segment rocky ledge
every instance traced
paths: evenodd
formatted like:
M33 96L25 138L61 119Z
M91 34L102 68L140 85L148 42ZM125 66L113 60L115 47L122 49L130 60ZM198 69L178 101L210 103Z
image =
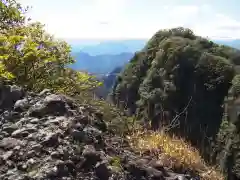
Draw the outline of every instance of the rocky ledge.
M169 169L162 166L160 161L148 156L140 156L131 149L127 141L119 136L109 133L108 128L103 118L103 114L90 106L78 104L72 99L63 95L52 94L49 90L45 90L39 94L27 93L17 86L5 85L0 88L1 95L0 102L0 180L44 180L51 179L58 180L62 179L69 180L75 179L84 180L93 180L97 179L102 180L145 180L149 179L154 180L182 180L199 179L186 174L175 173Z

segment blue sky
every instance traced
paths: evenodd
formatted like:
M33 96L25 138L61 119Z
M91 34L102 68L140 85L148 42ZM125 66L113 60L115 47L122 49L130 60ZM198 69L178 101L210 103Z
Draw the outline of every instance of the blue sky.
M30 5L32 8L29 13L34 21L39 21L45 24L47 31L60 38L75 39L115 39L138 38L149 38L157 31L162 28L170 28L178 26L190 27L195 33L199 35L216 39L229 38L240 38L240 11L238 12L240 5L240 0L154 0L66 0L18 0L24 5Z

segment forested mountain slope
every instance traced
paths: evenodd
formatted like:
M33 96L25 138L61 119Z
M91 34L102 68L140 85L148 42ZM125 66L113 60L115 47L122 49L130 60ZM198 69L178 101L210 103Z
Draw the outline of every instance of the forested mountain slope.
M137 119L146 124L150 123L153 129L164 128L173 133L186 138L188 140L201 151L205 158L210 161L212 160L213 144L218 144L216 138L219 131L223 132L220 127L224 110L224 98L227 97L229 89L232 85L232 80L235 75L235 65L240 63L240 51L233 48L216 44L204 38L195 35L191 30L180 27L166 30L161 30L154 35L148 42L144 49L134 56L118 78L115 84L111 95L113 102L121 108L126 109L132 114L135 114ZM226 144L220 147L225 148ZM221 160L226 163L228 160ZM225 134L229 132L223 130Z
M233 63L240 53L232 48L217 45L210 41L196 36L189 29L177 28L178 29L162 30L155 34L143 50L134 56L118 80L113 91L113 98L117 103L123 100L129 109L134 112L142 107L151 107L152 111L146 111L140 115L151 120L160 112L168 110L172 117L176 116L176 112L181 112L191 99L193 103L197 101L199 105L205 102L221 105L224 97L227 93L234 75ZM218 113L220 107L216 107L216 117ZM197 114L193 112L193 117ZM203 115L208 113L201 112ZM204 117L205 121L209 118ZM202 110L206 110L203 106ZM208 96L212 97L209 100ZM196 108L201 108L197 106Z

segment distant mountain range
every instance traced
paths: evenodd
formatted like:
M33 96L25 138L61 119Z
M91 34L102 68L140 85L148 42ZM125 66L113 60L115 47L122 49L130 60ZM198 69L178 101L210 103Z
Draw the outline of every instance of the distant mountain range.
M118 67L121 67L129 61L132 57L136 51L140 51L145 45L148 41L145 39L141 39L119 40L107 40L103 41L99 40L79 40L66 40L72 47L72 54L75 58L77 62L73 65L71 67L78 70L83 70L87 71L91 73L101 74L105 74L109 73ZM240 49L240 39L236 39L232 40L212 40L216 43L226 45Z
M73 39L67 39L66 41L70 44L72 48L72 52L79 52L81 51L93 56L97 55L110 54L115 54L115 55L120 53L127 52L135 53L137 51L141 50L147 42L149 40L145 39L138 39L118 40L93 40ZM213 41L216 43L230 46L236 48L240 49L240 39L221 40L215 39L211 41Z
M121 67L125 64L132 58L134 54L130 52L115 54L117 55L111 54L96 55L94 56L84 52L78 52L74 53L74 51L72 54L75 59L76 59L76 63L70 66L74 69L78 70L87 71L90 73L95 74L99 76L108 74L109 73L115 69L117 67Z
M125 52L131 53L135 53L137 51L141 50L144 46L146 44L146 40L127 40L123 41L111 41L103 42L93 46L86 46L80 50L91 55L98 55L105 54L114 55Z
M116 79L118 75L118 73L119 75L124 68L126 66L124 65L120 67L116 67L113 71L108 74L101 77L98 77L100 81L105 82L102 84L104 85L100 87L96 90L96 94L100 97L106 99L109 94L110 93L112 88L115 83Z
M141 39L133 40L108 40L104 41L92 40L66 40L72 47L72 54L74 58L75 58L77 62L71 66L73 69L87 71L90 73L96 74L101 77L101 74L108 74L116 68L121 67L129 61L133 56L136 51L140 51L144 46L148 40Z
M89 41L85 40L78 40L80 41L74 40L68 40L68 41L72 47L72 52L76 53L81 51L82 52L87 53L92 56L103 55L107 55L105 54L112 55L116 55L122 53L135 53L136 51L140 51L144 46L146 44L147 40L143 39L138 39L136 40L108 40L104 41L90 40Z
M240 39L234 39L232 40L217 40L213 41L216 42L216 43L225 45L235 48L240 49Z

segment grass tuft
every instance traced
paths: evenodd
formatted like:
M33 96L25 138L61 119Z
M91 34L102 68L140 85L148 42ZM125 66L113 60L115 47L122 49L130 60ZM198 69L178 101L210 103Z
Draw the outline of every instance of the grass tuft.
M194 172L198 173L203 180L224 180L224 176L218 171L213 167L208 166L201 157L199 151L191 146L183 139L175 136L171 136L164 132L154 132L146 131L140 132L140 131L135 133L128 137L128 138L133 149L134 149L142 154L149 152L160 160L164 166L174 169L188 170Z

